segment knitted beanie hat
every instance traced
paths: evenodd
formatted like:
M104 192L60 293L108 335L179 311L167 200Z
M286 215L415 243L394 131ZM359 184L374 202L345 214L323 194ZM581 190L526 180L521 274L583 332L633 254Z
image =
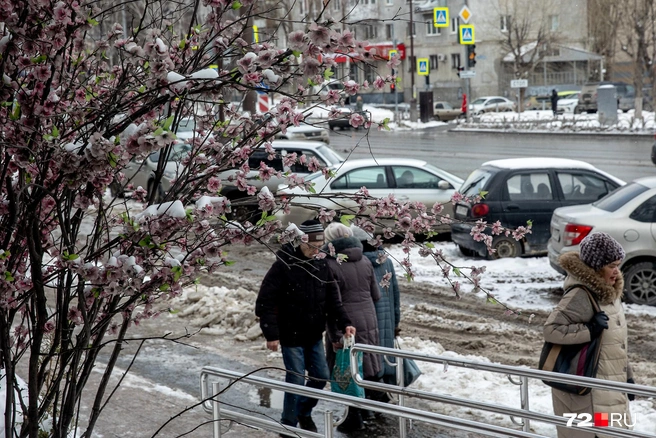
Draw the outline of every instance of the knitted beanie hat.
M322 225L320 221L316 220L305 220L298 228L308 236L308 241L324 241L324 230Z
M350 228L342 224L337 222L333 222L328 225L324 231L326 240L328 242L330 242L340 238L351 237L353 234Z
M598 232L589 235L583 239L580 245L580 257L581 261L591 268L596 271L613 262L624 259L625 252L619 243L612 237L606 233Z

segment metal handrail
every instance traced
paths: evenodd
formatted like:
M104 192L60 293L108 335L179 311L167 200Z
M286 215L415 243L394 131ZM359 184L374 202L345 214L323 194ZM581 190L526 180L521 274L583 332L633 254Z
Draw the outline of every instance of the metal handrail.
M366 409L397 417L424 422L447 428L500 437L537 438L544 438L544 436L532 433L470 420L462 419L403 406L396 406L385 403L321 390L252 375L248 375L228 370L211 367L204 367L201 372L201 395L205 411L213 414L215 423L219 421L222 416L249 424L255 420L259 420L258 424L267 426L267 422L253 416L239 412L222 409L213 409L213 404L220 404L220 400L212 402L217 397L209 394L208 385L210 376L233 380L300 395L362 409ZM311 435L306 431L289 427L289 431L298 432L300 436L315 437L316 433ZM270 429L279 432L286 430L278 424ZM219 418L215 418L218 413Z
M355 344L350 351L350 360L351 373L356 383L362 387L392 393L462 406L508 415L512 417L520 417L524 419L524 428L527 429L529 419L561 426L565 426L567 422L566 418L534 412L528 409L528 392L523 393L526 397L526 409L518 409L449 396L438 395L430 392L370 381L365 381L359 373L356 352L365 352L434 363L442 363L459 367L520 376L524 378L530 378L567 383L582 383L590 387L602 389L620 390L624 392L652 397L656 396L656 388L642 385L613 382L606 380L575 376L498 364L485 363L459 359L443 356L435 356L378 346L361 344ZM645 434L624 429L591 427L585 429L592 432L598 431L608 436L621 437L652 438L656 435ZM580 423L576 420L574 424Z

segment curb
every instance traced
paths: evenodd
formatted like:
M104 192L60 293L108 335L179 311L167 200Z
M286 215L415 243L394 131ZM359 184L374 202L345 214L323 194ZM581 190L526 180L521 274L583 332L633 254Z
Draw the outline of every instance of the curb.
M454 128L449 130L449 132L460 133L480 133L503 134L511 134L524 135L528 134L541 135L566 135L589 136L594 136L605 137L609 136L628 137L639 137L652 138L656 134L648 133L624 132L606 132L582 131L578 132L570 131L559 131L537 130L525 131L513 130L506 130L487 128Z

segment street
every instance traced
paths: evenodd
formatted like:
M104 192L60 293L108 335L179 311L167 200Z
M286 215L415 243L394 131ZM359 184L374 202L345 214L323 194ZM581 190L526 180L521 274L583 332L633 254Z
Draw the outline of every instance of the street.
M345 156L357 144L351 157L358 158L381 157L399 157L423 159L434 165L463 178L485 161L497 159L525 157L553 157L583 160L628 182L639 177L654 175L656 168L650 161L652 138L647 136L567 135L474 133L459 133L436 129L410 131L380 132L372 128L368 136L364 135L365 131L348 130L331 132L331 147Z

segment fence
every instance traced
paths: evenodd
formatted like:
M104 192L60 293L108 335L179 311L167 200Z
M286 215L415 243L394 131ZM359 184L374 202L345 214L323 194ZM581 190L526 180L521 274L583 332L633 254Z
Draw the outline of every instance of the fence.
M536 438L543 436L529 432L531 420L565 427L568 419L529 410L528 379L546 380L567 383L577 383L594 388L627 392L641 396L656 397L656 388L647 386L613 382L605 380L571 376L518 367L456 359L370 345L356 344L351 350L351 368L356 382L363 387L398 394L399 404L395 405L333 393L252 375L246 375L228 370L205 366L201 372L201 394L204 409L213 415L214 437L221 438L220 420L235 421L270 431L294 433L303 438L332 438L334 422L330 411L325 413L325 429L323 434L284 426L276 421L221 407L221 385L217 382L213 382L212 378L226 379L311 397L340 404L345 406L366 409L396 417L399 422L399 437L404 438L407 433L407 420L421 421L442 427L491 436ZM416 361L436 363L508 375L511 382L519 386L520 400L520 409L496 405L408 388L402 386L403 360L396 360L398 385L391 385L364 380L357 372L355 354L359 351L373 353L391 357L412 359ZM512 422L521 426L521 430L429 412L405 406L405 397L411 397L461 406L510 416ZM656 438L656 435L609 427L590 427L585 431L602 433L607 437ZM580 421L574 421L575 426Z

